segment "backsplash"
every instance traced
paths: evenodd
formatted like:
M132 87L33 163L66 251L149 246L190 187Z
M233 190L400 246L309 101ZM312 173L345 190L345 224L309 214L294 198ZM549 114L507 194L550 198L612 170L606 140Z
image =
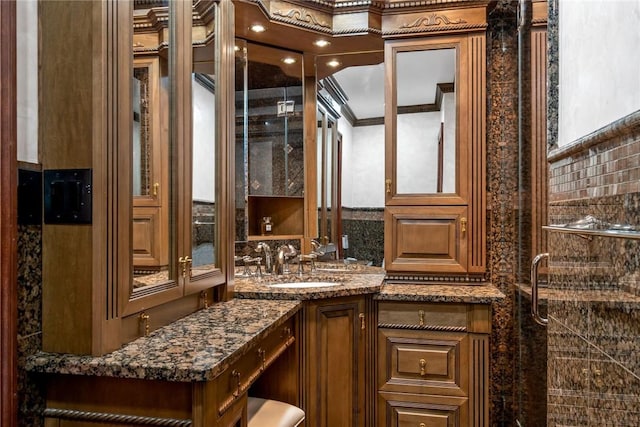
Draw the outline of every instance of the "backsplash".
M625 426L640 426L640 366L637 356L640 352L640 295L638 288L640 269L640 240L580 235L551 232L549 236L550 259L549 270L548 381L548 426L608 425ZM568 146L550 153L549 220L550 224L566 224L590 215L602 223L640 226L640 112L636 112Z

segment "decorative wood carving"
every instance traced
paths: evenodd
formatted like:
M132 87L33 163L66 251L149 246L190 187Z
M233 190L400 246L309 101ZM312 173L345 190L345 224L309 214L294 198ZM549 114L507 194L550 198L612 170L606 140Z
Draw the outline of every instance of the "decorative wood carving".
M454 25L466 23L468 22L460 18L456 20L452 20L445 15L441 15L433 13L425 17L421 17L408 24L404 24L399 28L414 28L424 26L424 27L444 25Z
M279 10L274 11L272 15L292 20L326 28L330 28L330 24L323 20L320 20L313 15L304 8L298 9L293 8L286 12Z

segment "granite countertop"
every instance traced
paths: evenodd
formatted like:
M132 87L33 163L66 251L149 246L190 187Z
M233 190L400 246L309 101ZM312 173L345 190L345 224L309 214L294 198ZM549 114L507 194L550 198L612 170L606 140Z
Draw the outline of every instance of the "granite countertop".
M375 294L374 298L378 300L431 302L468 303L488 304L505 298L504 294L491 284L473 285L427 284L410 284L385 282L384 270L373 268L364 273L359 270L352 272L320 272L299 276L295 274L278 276L248 277L236 277L234 290L236 298L289 299L308 300L367 294ZM270 285L290 282L334 282L339 284L335 286L302 288L275 288Z
M233 299L201 310L154 331L147 337L142 337L111 353L99 357L39 352L28 358L26 368L29 372L103 376L188 382L193 381L205 381L214 379L232 363L247 352L253 345L296 313L302 304L298 301L251 300Z
M504 299L505 295L494 286L489 284L477 285L455 285L433 284L411 284L385 283L380 292L375 296L375 300L393 301L438 302L449 303L467 303L488 304L498 300Z
M384 279L384 273L334 272L327 273L320 272L316 273L306 273L301 276L294 274L276 276L250 277L235 277L234 296L241 299L256 298L275 300L307 300L340 297L376 293L380 290ZM269 285L293 282L327 282L338 283L334 286L299 288L274 288Z

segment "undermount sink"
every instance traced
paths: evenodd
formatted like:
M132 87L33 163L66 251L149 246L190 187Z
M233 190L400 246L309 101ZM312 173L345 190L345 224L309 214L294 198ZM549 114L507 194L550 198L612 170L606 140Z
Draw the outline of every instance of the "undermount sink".
M275 288L292 288L296 289L307 288L326 287L337 286L341 284L338 282L324 282L317 281L313 282L299 282L279 283L267 285L270 287Z

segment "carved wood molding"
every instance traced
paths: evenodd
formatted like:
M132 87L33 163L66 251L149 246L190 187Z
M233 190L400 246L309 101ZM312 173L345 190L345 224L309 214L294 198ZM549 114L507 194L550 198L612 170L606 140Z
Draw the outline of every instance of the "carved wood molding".
M460 18L456 20L453 20L444 15L433 13L427 16L419 18L410 23L403 24L400 28L415 28L424 26L424 27L444 25L452 25L465 24L468 22Z
M395 284L408 283L440 283L444 284L448 283L453 284L471 283L480 284L486 282L486 278L484 274L458 276L454 275L412 274L396 274L390 273L385 276L385 281Z
M127 425L136 425L172 427L190 427L192 424L192 420L186 419L178 419L151 417L121 414L106 413L66 409L46 408L44 411L44 417L56 418L65 420L108 423Z
M272 15L275 17L279 17L285 20L291 20L299 22L297 23L307 24L310 26L329 28L332 26L326 21L318 18L307 10L303 8L293 8L285 12L282 10L278 10L274 11Z
M434 325L412 325L404 324L382 323L378 323L378 328L413 330L433 331L442 332L467 332L467 326L456 326Z

